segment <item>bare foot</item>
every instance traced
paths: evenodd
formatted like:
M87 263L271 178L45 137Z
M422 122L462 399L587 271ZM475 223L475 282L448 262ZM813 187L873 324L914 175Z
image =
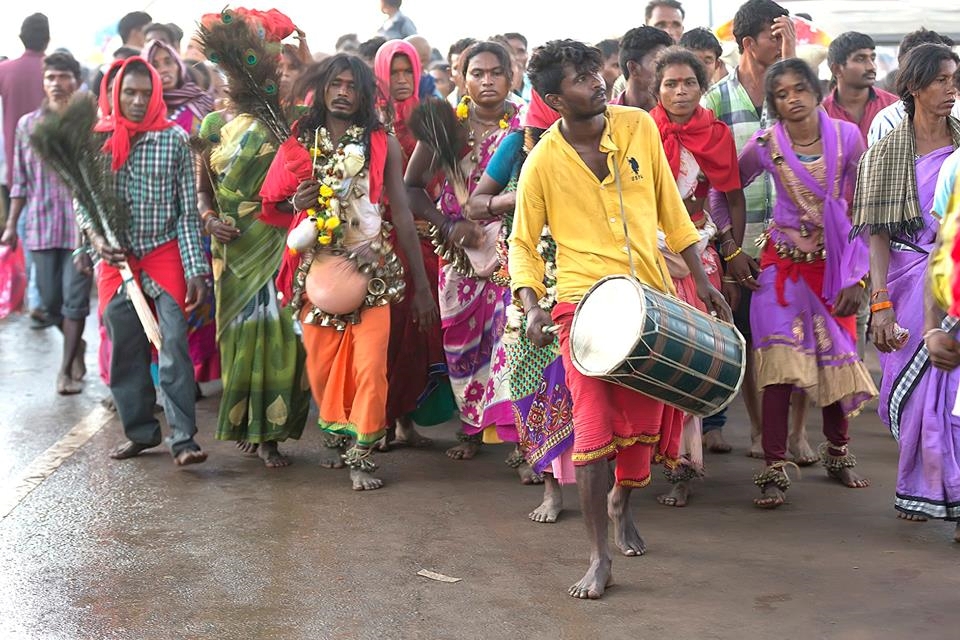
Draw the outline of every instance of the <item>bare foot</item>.
M836 471L832 470L828 470L828 476L839 481L841 483L850 488L864 488L870 486L870 481L856 473L852 468L846 467Z
M402 418L397 421L395 438L392 444L396 446L406 446L416 448L426 448L433 445L433 440L422 435L417 431L414 423L408 418Z
M530 465L526 463L524 463L517 467L518 474L523 485L533 485L542 484L544 480L542 475L536 473Z
M117 411L115 402L112 395L108 395L100 401L101 406L108 411L114 413Z
M608 495L608 516L613 524L615 544L625 556L632 557L644 555L646 548L645 543L638 531L629 506L629 491L618 485L614 485Z
M241 453L245 456L250 457L256 457L259 448L259 444L246 441L237 441L236 446Z
M75 395L81 393L83 389L83 384L80 382L74 379L68 374L58 374L56 386L58 395Z
M78 350L71 364L70 376L76 381L82 380L85 376L87 371L85 363L86 341L81 339Z
M572 597L582 599L599 599L603 594L606 588L612 584L612 574L611 572L612 562L611 558L607 557L592 561L588 570L581 580L569 588L568 592Z
M714 429L703 434L703 444L711 453L728 453L732 451L732 446L727 443L723 438L722 429Z
M350 475L353 490L358 491L366 491L378 489L383 487L383 480L376 478L369 473L356 469L350 469Z
M322 468L331 469L342 469L345 465L343 461L339 450L335 449L327 449L321 452L321 458L319 464Z
M915 522L925 522L928 520L926 516L916 513L910 513L898 512L897 517L906 521Z
M385 434L374 446L374 449L380 452L389 452L391 449L391 445L395 443L390 440L389 434Z
M763 509L775 509L785 503L785 493L773 483L768 483L761 489L762 493L761 497L753 499L753 502L756 507Z
M177 454L174 460L178 466L183 466L201 463L207 459L207 453L201 450L185 450Z
M814 451L805 437L797 439L791 437L788 445L788 449L794 461L798 466L803 467L810 466L816 463L820 460L820 456Z
M463 442L445 451L449 458L456 460L469 460L473 458L479 450L481 446L481 443L471 442Z
M132 442L128 442L117 447L109 453L109 457L116 460L128 459L139 455L140 453L157 445L145 445Z
M763 459L764 455L761 438L759 436L755 439L752 439L750 447L747 452L747 457L758 459Z
M689 481L680 481L673 485L670 492L657 497L657 501L664 506L681 507L686 507L690 493L690 485Z
M263 443L259 448L259 456L267 468L278 468L290 466L291 462L289 458L279 452L277 442L275 441L268 441Z
M545 483L544 488L544 494L542 503L532 512L528 516L532 521L540 523L553 523L557 521L558 517L562 510L562 493L558 482L550 474L545 474L544 479Z

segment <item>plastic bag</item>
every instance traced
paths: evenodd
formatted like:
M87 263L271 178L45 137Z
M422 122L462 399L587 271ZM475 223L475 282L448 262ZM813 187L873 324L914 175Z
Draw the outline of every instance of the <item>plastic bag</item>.
M0 319L4 318L14 311L19 311L24 299L27 282L22 244L18 243L15 250L5 245L0 245Z

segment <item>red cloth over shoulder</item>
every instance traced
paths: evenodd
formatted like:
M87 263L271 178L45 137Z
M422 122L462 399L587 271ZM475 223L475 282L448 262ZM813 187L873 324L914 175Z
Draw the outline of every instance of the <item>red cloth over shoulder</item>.
M675 178L679 176L681 146L687 149L694 157L713 188L722 193L726 193L741 188L737 151L734 138L728 126L716 118L712 111L698 106L688 122L681 124L672 122L664 109L658 104L650 113L656 123L661 135L664 150Z

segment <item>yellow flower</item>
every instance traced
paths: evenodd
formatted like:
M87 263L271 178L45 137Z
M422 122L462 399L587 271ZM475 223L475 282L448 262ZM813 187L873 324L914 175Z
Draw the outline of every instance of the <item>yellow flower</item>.
M319 244L324 245L329 245L332 241L332 237L328 235L321 235L318 239Z
M340 226L341 222L338 217L333 216L326 219L324 224L324 228L328 231L332 231L336 229Z
M470 99L469 96L463 96L456 109L456 115L459 120L466 120L469 116L469 103Z
M306 211L308 217L315 218L317 213L315 209L311 208Z
M334 190L329 186L325 184L320 186L319 192L321 196L325 198L329 198L334 195Z

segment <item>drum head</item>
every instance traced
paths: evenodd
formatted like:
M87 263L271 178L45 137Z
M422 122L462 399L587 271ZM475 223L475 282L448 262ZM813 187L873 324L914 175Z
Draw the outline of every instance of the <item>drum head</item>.
M643 291L636 281L627 276L611 276L600 281L587 293L578 306L571 331L571 357L577 368L587 375L602 375L615 371L631 353L640 338L646 313L646 305Z

